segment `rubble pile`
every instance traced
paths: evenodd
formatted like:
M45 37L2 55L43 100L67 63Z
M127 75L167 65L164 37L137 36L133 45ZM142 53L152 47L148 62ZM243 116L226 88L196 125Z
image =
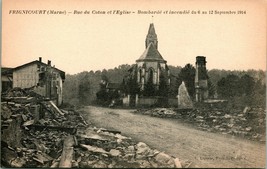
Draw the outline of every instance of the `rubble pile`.
M266 110L259 108L255 108L245 107L244 111L233 111L231 112L223 110L195 110L189 113L189 117L191 117L194 122L196 122L199 128L205 130L209 131L220 132L223 134L229 134L244 137L252 140L265 141L265 132Z
M2 133L1 140L1 163L3 167L23 167L66 168L87 168L92 167L111 168L116 167L133 168L156 167L175 167L179 168L191 165L188 161L182 161L165 153L151 148L143 142L136 143L130 138L121 135L121 132L100 128L93 127L88 124L79 113L72 109L59 109L53 102L42 97L29 90L25 90L17 88L10 91L2 95L1 110L1 129Z
M181 119L184 121L195 124L199 129L212 132L219 132L223 134L229 134L246 138L252 140L265 141L266 110L259 108L255 108L245 107L244 111L236 110L231 111L223 109L213 108L209 108L205 108L197 109L169 109L165 108L155 109L140 109L133 112L136 113L158 117L165 118L172 118Z
M72 167L73 166L84 168L156 168L154 167L180 168L188 166L191 163L188 161L181 161L177 158L171 156L163 152L151 148L143 142L139 142L137 143L129 137L121 136L120 132L99 128L93 127L95 128L88 128L82 131L78 131L76 136L80 143L78 147L74 148L75 156Z
M157 108L153 109L143 109L145 110L140 109L134 112L136 113L140 113L146 115L150 115L154 117L161 117L163 118L168 117L172 118L176 116L176 112L171 109L167 108Z
M9 167L50 167L53 160L60 157L62 149L62 140L69 135L75 133L78 127L86 127L87 124L77 112L58 109L54 103L35 93L30 90L24 90L19 88L15 88L2 95L1 110L1 153L1 159L2 165Z

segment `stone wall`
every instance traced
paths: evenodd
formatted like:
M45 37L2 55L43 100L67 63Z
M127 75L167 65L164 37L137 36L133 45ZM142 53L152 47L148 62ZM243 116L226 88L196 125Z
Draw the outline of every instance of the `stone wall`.
M177 107L178 105L177 98L168 98L168 103L170 107Z
M37 85L37 84L39 80L38 78L39 78L37 70L37 64L33 64L35 65L30 65L26 67L20 69L13 72L13 87L16 88L14 87L26 88L31 87Z
M150 106L156 104L157 100L157 98L149 97L151 98L146 98L142 97L144 98L139 98L137 105L138 106Z
M129 107L130 105L130 99L134 99L133 98L136 100L134 100L136 104L135 103L135 107L149 107L157 105L160 101L161 98L153 97L138 97L138 98L137 100L136 97L129 98L131 97L129 96L125 96L123 99L123 106L125 107ZM177 98L168 98L168 103L169 107L177 107L178 105Z

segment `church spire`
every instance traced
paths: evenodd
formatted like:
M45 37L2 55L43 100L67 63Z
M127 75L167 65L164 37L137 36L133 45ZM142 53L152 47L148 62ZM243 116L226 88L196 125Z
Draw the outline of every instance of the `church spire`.
M155 48L157 49L158 47L158 43L157 36L155 32L154 24L152 22L149 27L148 33L146 37L146 48L148 47L151 42L152 42Z

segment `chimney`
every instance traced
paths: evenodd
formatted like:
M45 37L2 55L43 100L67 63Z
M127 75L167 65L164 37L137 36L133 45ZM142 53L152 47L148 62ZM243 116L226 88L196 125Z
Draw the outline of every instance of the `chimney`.
M39 57L39 62L42 62L42 57Z
M50 67L51 65L51 61L49 59L47 63Z

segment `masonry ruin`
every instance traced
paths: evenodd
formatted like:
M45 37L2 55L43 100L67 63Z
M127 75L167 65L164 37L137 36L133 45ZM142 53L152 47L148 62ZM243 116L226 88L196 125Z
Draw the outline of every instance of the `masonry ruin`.
M195 69L196 67L195 82L196 98L196 102L202 102L207 99L208 99L208 83L207 79L208 79L206 67L206 57L202 56L197 56L196 58Z

